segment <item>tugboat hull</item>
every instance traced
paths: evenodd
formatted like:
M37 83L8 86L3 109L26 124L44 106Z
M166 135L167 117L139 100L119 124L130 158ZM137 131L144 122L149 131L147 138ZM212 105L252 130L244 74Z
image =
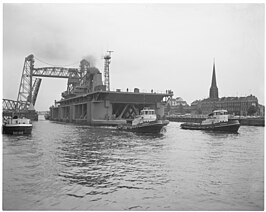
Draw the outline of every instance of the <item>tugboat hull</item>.
M212 124L207 124L191 123L187 123L181 124L181 128L183 129L198 130L206 130L213 131L230 132L237 132L240 126L240 125L239 121L235 120L233 121L223 122Z
M18 135L24 135L31 134L32 130L32 125L25 126L13 125L15 126L9 125L10 126L3 125L3 134Z
M161 133L162 128L168 124L169 124L169 121L167 120L163 120L165 121L158 121L153 123L149 122L134 126L130 125L124 125L118 126L118 129L121 130L134 132L138 133L142 133L157 134Z

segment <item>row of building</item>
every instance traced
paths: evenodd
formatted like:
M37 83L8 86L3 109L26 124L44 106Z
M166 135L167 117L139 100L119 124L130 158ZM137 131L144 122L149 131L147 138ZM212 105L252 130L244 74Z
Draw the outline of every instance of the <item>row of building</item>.
M219 94L217 84L216 82L215 63L213 65L213 69L211 86L209 92L209 98L201 100L197 100L193 101L190 106L180 97L168 99L165 110L166 114L183 114L187 113L196 114L206 114L210 113L214 110L219 109L225 109L231 114L245 116L249 115L253 115L264 116L265 111L265 107L259 104L257 97L251 95L244 97L225 97L219 98Z

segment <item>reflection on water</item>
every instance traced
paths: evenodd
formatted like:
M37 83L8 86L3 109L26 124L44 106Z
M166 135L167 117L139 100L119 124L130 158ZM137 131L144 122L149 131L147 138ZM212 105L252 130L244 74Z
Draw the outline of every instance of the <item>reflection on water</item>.
M34 122L34 128L31 136L3 136L3 203L4 209L19 210L156 210L263 210L263 132L264 128L256 127L241 127L238 134L215 133L199 131L182 130L179 123L169 123L163 135L144 135L118 131L114 128L108 127L100 127L80 126L69 124L60 124L47 121Z

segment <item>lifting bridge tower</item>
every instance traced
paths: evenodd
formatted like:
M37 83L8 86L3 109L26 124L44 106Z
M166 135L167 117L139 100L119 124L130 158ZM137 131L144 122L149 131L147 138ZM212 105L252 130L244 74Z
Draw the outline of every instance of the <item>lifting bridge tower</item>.
M87 70L89 66L88 62L84 60L80 62L80 69L75 68L53 67L47 67L35 68L34 65L35 60L34 59L34 55L31 54L25 58L21 79L18 93L17 100L3 99L2 103L3 109L3 114L7 115L8 114L13 114L13 113L26 115L30 111L34 112L35 110L34 108L37 98L42 79L40 77L64 78L68 79L67 88L66 94L72 94L75 86L79 85L80 81Z

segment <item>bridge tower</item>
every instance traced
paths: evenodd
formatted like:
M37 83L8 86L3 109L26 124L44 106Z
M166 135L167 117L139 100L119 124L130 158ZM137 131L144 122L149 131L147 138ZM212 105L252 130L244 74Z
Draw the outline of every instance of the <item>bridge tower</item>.
M41 79L40 78L36 78L34 84L33 81L34 59L34 56L31 54L25 58L22 74L19 90L17 98L16 110L20 111L21 110L27 110L31 105L31 108L34 108L39 88L41 83Z
M63 78L68 79L67 86L67 91L63 92L62 95L63 98L68 98L74 95L75 89L87 83L87 75L91 68L89 62L85 60L81 60L79 68L50 67L45 67L35 68L34 65L35 59L42 62L42 61L37 58L38 57L34 58L33 53L25 58L19 89L17 100L3 99L2 104L3 114L8 114L17 113L25 115L26 118L28 114L33 114L35 111L34 107L35 105L42 78L44 77L57 78ZM110 58L106 59L109 66L111 56ZM111 51L108 52L110 55Z

